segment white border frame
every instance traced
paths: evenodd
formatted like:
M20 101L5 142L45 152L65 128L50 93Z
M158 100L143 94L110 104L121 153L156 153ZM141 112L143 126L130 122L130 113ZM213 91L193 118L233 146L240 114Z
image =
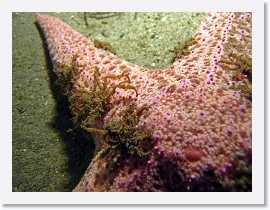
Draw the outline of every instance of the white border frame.
M264 88L264 5L262 0L238 0L228 1L206 0L136 0L134 3L129 0L117 0L109 1L101 0L97 1L83 0L24 0L2 0L1 23L1 31L0 36L2 53L1 58L1 65L2 63L0 82L1 98L0 96L1 118L1 165L1 183L3 203L8 204L264 204L265 200L264 177ZM256 72L253 76L253 108L252 112L253 122L253 148L252 192L220 193L207 192L191 193L178 192L174 193L169 192L165 193L88 193L44 193L12 192L12 135L11 131L12 123L12 81L12 41L12 12L43 11L59 11L63 12L74 11L84 11L86 7L91 11L164 11L184 12L234 11L238 12L243 11L252 11L253 31L253 40L252 44L253 50L253 68Z

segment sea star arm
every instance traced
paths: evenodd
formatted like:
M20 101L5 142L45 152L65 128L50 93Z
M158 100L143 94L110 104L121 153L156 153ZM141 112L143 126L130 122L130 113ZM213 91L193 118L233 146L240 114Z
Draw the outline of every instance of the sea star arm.
M252 56L251 41L251 34L252 26L250 13L211 13L206 17L187 50L187 52L180 57L169 67L163 70L148 70L120 59L111 53L100 48L96 48L92 42L57 18L37 13L36 17L46 39L55 71L64 93L68 96L76 124L93 135L96 143L96 154L85 174L74 191L184 191L249 190L251 173L251 143L252 139L251 112L251 100L249 90L251 90L251 60Z

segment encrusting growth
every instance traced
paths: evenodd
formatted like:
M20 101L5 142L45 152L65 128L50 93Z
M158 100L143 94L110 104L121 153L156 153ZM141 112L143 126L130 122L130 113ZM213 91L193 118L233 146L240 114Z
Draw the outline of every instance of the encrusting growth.
M96 144L96 154L90 165L74 191L251 191L252 129L251 99L252 65L252 50L251 45L252 18L251 13L209 13L201 25L191 42L185 48L181 56L170 66L163 70L148 70L120 59L111 53L95 46L92 42L57 18L37 13L36 17L46 38L55 72L58 77L58 82L64 93L68 96L74 118L75 125L92 134Z

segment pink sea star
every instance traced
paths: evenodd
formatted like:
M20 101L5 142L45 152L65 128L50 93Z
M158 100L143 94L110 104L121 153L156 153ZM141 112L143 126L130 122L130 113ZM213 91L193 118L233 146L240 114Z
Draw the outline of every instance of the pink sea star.
M100 48L96 48L92 42L57 18L37 13L36 17L46 38L55 72L59 79L59 83L65 93L69 98L76 125L91 133L96 142L96 154L90 165L74 191L182 191L251 190L246 188L250 183L252 150L251 146L252 136L251 97L247 89L251 89L251 13L210 13L202 23L198 31L187 48L187 52L178 59L170 66L163 70L148 70L120 59L111 53Z

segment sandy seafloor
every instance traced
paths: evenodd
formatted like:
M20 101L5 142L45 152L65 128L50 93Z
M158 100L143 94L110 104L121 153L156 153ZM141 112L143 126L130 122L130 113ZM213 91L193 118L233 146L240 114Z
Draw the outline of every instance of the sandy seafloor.
M72 126L71 116L66 98L62 96L55 82L56 78L44 43L41 34L36 25L34 13L13 13L12 20L12 190L33 192L42 191L71 191L77 184L90 163L94 149L94 145L91 139L87 139L77 131L67 132ZM86 24L83 13L51 13L51 15L57 16L90 39L100 43L123 59L152 69L166 67L172 63L175 56L183 44L193 36L205 14L199 13L126 13L106 15L87 14L88 27Z

